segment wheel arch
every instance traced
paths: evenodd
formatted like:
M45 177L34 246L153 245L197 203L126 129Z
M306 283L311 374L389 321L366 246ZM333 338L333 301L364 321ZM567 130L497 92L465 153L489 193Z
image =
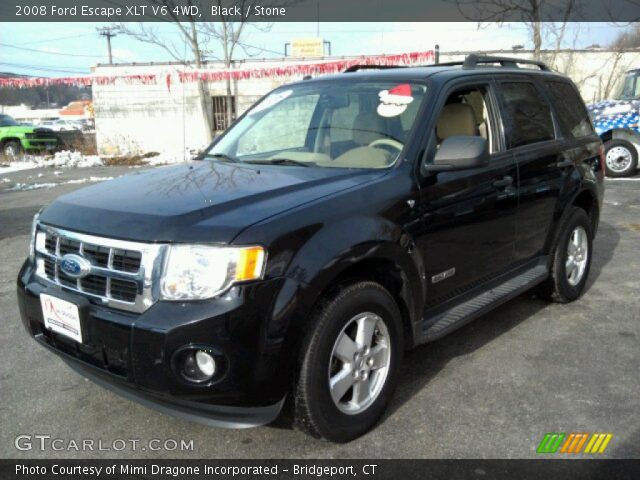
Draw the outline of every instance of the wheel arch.
M635 145L640 145L640 133L630 129L614 128L603 132L599 135L603 142L614 140L625 140Z
M596 194L589 189L583 189L576 195L571 204L571 205L584 209L591 221L592 229L594 235L597 230L600 215L599 206Z
M11 141L15 141L19 143L22 149L23 148L25 147L22 145L22 141L19 137L9 136L5 137L0 140L0 148L4 148L4 147L7 143Z
M394 299L400 311L403 328L403 333L406 347L411 347L413 343L414 305L415 301L410 286L410 280L400 264L390 258L378 257L360 259L335 274L331 280L319 293L318 300L325 298L342 286L360 281L372 281L379 284L387 290Z
M592 233L595 237L599 223L600 215L600 206L597 193L591 188L583 185L582 187L573 193L569 200L564 203L564 207L560 216L553 226L551 233L547 238L547 242L544 251L548 253L552 253L558 237L571 212L571 207L577 207L583 209L591 219Z

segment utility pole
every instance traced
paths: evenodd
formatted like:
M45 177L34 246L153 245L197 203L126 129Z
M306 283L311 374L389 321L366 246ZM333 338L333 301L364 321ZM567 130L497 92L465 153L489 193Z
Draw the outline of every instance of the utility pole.
M106 37L107 41L108 50L109 64L113 64L112 57L111 38L117 36L114 32L114 27L100 27L102 28L97 28L97 30L101 36Z

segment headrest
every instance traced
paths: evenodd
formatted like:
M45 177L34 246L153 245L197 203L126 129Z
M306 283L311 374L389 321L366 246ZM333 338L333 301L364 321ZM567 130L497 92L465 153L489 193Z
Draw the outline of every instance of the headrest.
M475 136L479 135L474 113L473 109L469 104L461 103L453 103L445 105L439 117L436 128L436 133L439 140L443 140L452 136Z

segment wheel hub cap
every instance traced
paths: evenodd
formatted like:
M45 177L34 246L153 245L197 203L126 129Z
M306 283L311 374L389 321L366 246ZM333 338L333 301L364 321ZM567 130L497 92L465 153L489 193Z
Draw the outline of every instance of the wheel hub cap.
M626 148L621 146L617 146L612 148L607 152L605 161L608 167L612 170L616 172L622 172L628 168L632 161L632 153Z
M568 283L572 286L578 285L582 280L584 276L588 262L588 240L586 231L583 227L579 226L572 231L567 247L567 258L565 267Z
M345 326L337 338L331 354L328 377L330 393L334 403L340 411L347 414L354 415L365 411L378 397L384 385L388 375L390 360L390 338L386 325L380 316L367 312L353 317Z

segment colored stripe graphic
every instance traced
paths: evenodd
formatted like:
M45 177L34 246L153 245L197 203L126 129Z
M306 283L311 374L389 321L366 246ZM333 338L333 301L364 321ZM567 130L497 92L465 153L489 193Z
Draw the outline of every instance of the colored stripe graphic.
M611 433L595 433L593 434L581 432L580 433L574 432L568 434L564 433L551 432L545 434L536 451L537 453L548 454L558 453L567 454L577 454L581 453L594 454L602 454L606 449L613 436ZM586 449L582 450L586 443Z
M580 453L583 446L589 436L589 433L571 433L567 438L562 447L559 453L564 453L575 454Z
M585 453L596 454L603 454L613 436L611 433L597 433L592 436L585 450Z
M537 453L555 453L564 439L566 435L565 433L546 433L543 439L539 445L537 449Z

